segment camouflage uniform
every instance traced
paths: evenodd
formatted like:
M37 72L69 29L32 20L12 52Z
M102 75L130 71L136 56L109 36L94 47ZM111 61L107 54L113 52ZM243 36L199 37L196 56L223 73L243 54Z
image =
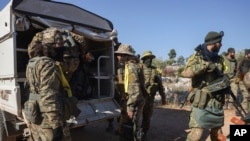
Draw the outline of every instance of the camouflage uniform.
M156 67L152 66L152 59L155 58L151 51L148 51L144 52L141 58L141 59L143 62L143 67L142 65L144 76L145 82L144 87L145 85L145 104L143 110L142 127L144 135L145 138L150 126L150 122L153 112L154 102L155 96L157 92L158 91L161 97L163 106L166 102L165 89L162 83L162 81L157 71Z
M30 58L26 73L27 80L29 83L30 89L30 93L37 94L39 94L41 97L39 101L40 109L42 113L44 118L41 124L37 125L30 122L31 137L35 141L47 141L58 140L58 141L62 140L63 133L62 130L62 120L60 116L60 105L58 101L58 96L56 95L59 95L60 81L58 70L55 64L54 60L51 59L47 57L35 57L31 59ZM35 60L33 59L38 59L38 61L35 66L35 69L33 70L28 69L30 63Z
M70 105L75 105L67 100L67 95L63 86L62 81L62 75L60 72L60 66L57 65L55 59L60 59L60 52L56 52L63 46L63 40L60 31L55 28L49 28L35 35L28 48L28 53L31 59L29 61L26 71L27 82L28 82L30 91L30 95L35 94L39 95L40 97L38 101L39 108L43 117L43 118L40 124L29 123L29 127L31 132L31 136L30 140L41 141L50 141L55 140L59 141L64 140L71 140L70 133L66 126L66 121L72 114L71 110L69 113Z
M141 117L144 104L144 97L142 91L142 86L144 82L143 74L141 69L136 61L132 59L130 59L134 57L134 52L133 48L129 45L123 44L121 44L118 49L115 53L119 56L122 55L123 57L126 56L127 58L124 62L124 90L125 92L123 96L121 96L125 99L121 103L121 117L119 122L119 128L120 140L125 141L137 140L136 135L140 129L139 121ZM133 117L130 116L131 112L133 116Z
M203 132L204 134L204 129L210 129L210 135L211 141L218 141L217 136L222 133L221 127L224 125L224 113L223 108L224 100L226 92L225 89L215 91L210 93L206 87L215 80L221 77L221 73L224 69L223 66L223 62L222 58L218 54L219 50L221 46L221 42L223 34L221 34L212 31L207 34L205 38L205 43L196 48L196 52L190 57L182 73L181 72L182 77L191 78L192 82L192 90L189 95L191 104L191 110L190 117L189 126L191 130L188 135L186 141L197 141L201 139Z
M224 74L228 76L231 82L230 86L231 86L232 91L235 95L239 92L238 91L239 86L235 83L234 79L236 75L237 65L237 61L234 57L233 55L232 58L228 58L232 56L228 56L233 54L235 54L235 50L233 48L229 48L227 54L222 54L223 59L225 68L224 73ZM229 93L228 95L227 93L226 98L225 105L225 109L230 108L232 108L232 103L233 101Z
M250 51L248 48L246 51L245 49L245 54L244 58L240 61L239 62L238 66L237 66L236 83L238 83L240 89L242 94L241 101L243 107L246 112L249 112L250 110L249 99L250 101L250 96L249 92L246 88L243 82L244 76L250 69Z

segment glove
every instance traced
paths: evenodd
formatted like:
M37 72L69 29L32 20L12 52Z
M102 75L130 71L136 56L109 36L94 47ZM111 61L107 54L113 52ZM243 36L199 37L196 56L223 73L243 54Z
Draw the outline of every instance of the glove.
M208 72L211 72L215 70L217 66L213 63L211 62L206 62Z

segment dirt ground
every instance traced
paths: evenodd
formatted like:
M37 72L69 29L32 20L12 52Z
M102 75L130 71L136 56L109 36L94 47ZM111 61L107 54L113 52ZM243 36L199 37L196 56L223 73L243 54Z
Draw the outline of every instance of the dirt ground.
M188 106L186 106L181 109L177 106L173 106L168 105L164 106L156 106L154 110L154 113L152 118L151 129L149 130L148 137L148 141L185 141L186 135L187 137L188 125L188 119L190 111ZM105 131L108 122L104 121L103 122L97 123L80 128L73 129L71 130L72 138L73 141L118 141L120 137L116 136L114 131L109 132ZM223 131L225 135L229 135L229 125L233 123L229 122L234 115L234 110L225 110L225 124L223 128ZM210 141L209 136L208 137L209 132L207 130L202 140L203 141ZM114 122L114 126L116 127L118 122Z

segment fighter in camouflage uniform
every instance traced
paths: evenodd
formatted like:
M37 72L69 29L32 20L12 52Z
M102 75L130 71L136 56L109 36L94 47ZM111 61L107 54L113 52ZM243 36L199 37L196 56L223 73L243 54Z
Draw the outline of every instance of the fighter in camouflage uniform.
M70 134L66 127L66 120L71 116L75 116L79 114L79 111L74 115L74 111L79 109L74 109L77 103L70 102L74 99L68 97L68 93L65 91L70 91L70 88L66 89L63 83L62 73L60 71L60 66L56 65L56 61L60 60L62 54L61 49L63 45L63 39L61 35L60 31L54 28L49 28L37 34L36 35L31 42L28 47L28 53L30 58L29 62L27 66L26 73L27 81L29 85L30 93L29 100L34 100L35 96L38 102L39 108L43 117L40 123L29 123L29 127L31 132L30 140L39 141L71 141Z
M196 48L196 52L190 57L182 73L181 72L182 77L191 78L192 82L192 90L189 95L189 99L191 103L191 109L189 125L191 131L189 132L186 141L200 141L205 129L210 129L210 137L211 141L218 141L217 136L223 132L221 128L224 124L224 115L223 106L225 99L225 95L227 92L223 89L217 89L216 91L212 92L208 89L211 84L215 80L223 76L223 62L222 58L218 54L218 53L222 45L221 42L223 36L223 32L219 33L212 31L206 35L205 39L205 43L201 45Z
M153 55L151 51L145 51L142 56L141 59L143 62L142 66L144 74L145 84L145 90L146 94L144 94L145 96L145 104L143 110L142 127L144 135L142 139L144 140L146 139L146 135L150 127L150 121L153 113L153 109L155 96L157 92L158 91L161 97L162 103L164 106L166 103L165 89L162 83L162 81L159 74L158 73L156 67L152 66L152 61L155 57L155 55Z
M238 84L242 93L242 101L240 101L243 107L246 112L250 112L250 94L248 90L246 88L243 82L244 77L247 72L249 72L250 68L250 49L246 49L245 51L245 55L242 60L240 60L237 67L236 80L235 82ZM236 115L238 114L236 111Z
M226 74L230 80L231 84L230 84L232 91L235 95L239 92L238 91L239 86L235 83L235 79L234 79L236 74L237 66L237 61L235 57L235 49L233 48L228 48L228 50L226 54L222 54L221 56L223 57L225 69L224 72L225 76ZM232 102L233 102L232 98L231 98L230 94L227 94L226 96L224 109L228 109L229 107L229 109L233 108Z
M134 49L129 45L125 44L121 44L118 49L119 50L115 51L119 64L125 64L119 67L124 67L124 82L123 80L124 86L124 95L122 95L123 99L121 103L121 117L119 123L119 128L120 140L123 141L138 141L137 134L140 129L139 121L141 117L144 104L144 97L142 91L142 87L144 83L143 73L141 69L138 64L135 60L136 58Z
M50 55L55 55L55 51L53 46L45 46L45 41L43 44L35 36L34 40L29 44L28 49L29 56L31 57L27 66L26 74L27 80L29 84L30 89L30 93L40 95L39 106L44 118L40 124L36 124L30 123L31 138L29 139L36 141L46 141L59 140L57 141L63 140L63 135L62 124L63 122L61 116L57 116L61 114L60 104L58 100L59 91L60 87L60 77L58 68L57 68L54 60L50 58ZM36 62L33 70L31 65L35 61ZM51 54L45 57L44 53ZM56 40L60 45L60 39ZM38 33L37 36L42 36L42 34Z

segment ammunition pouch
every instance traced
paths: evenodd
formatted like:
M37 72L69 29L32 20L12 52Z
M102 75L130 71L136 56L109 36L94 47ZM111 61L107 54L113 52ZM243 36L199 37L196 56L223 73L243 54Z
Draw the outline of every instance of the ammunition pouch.
M210 93L208 91L201 89L203 90L195 89L189 94L189 95L187 99L188 100L192 103L193 106L198 108L203 109L206 107L207 103L208 102L210 97Z
M34 94L30 93L29 98L24 104L24 111L25 117L27 121L37 125L41 124L41 123L43 119L42 113L41 113L39 104L38 103L39 99L40 101L40 95L38 94Z

